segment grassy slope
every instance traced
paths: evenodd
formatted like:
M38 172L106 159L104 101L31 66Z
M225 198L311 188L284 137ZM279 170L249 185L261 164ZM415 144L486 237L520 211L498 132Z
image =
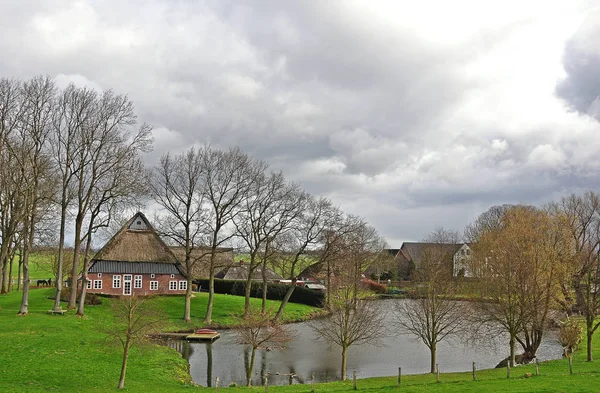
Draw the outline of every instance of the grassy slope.
M0 297L0 392L42 391L80 391L103 392L115 390L120 368L121 353L119 348L108 344L98 332L99 327L110 318L109 299L105 299L102 305L86 308L86 318L77 317L71 312L64 316L52 316L47 314L53 303L47 298L53 294L53 289L32 289L30 300L30 314L24 317L16 317L20 301L21 293L14 292ZM160 392L189 388L186 362L173 350L156 344L142 350L136 350L131 354L126 383L127 391ZM230 322L231 314L240 314L243 307L243 298L223 295L216 296L214 321L223 325ZM181 317L183 309L183 297L164 297L155 299L162 304L173 319L171 329L191 328L177 319ZM192 317L198 322L192 325L200 325L199 317L203 316L208 294L200 294L192 303ZM308 315L315 309L304 305L290 304L287 318L294 319ZM271 302L271 306L276 306L277 302ZM258 304L260 299L252 299Z

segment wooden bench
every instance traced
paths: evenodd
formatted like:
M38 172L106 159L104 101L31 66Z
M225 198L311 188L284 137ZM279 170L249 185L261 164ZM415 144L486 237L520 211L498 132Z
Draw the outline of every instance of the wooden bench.
M48 310L48 314L53 314L51 315L57 314L64 315L67 311L68 310L64 310L60 309L62 310Z

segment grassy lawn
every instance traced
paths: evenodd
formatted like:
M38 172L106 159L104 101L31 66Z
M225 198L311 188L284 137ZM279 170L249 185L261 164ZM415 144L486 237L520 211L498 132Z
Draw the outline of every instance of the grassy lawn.
M108 343L98 331L103 324L110 320L110 299L103 299L103 305L86 307L86 317L78 317L71 311L64 316L53 316L46 314L54 302L47 297L54 294L54 289L31 289L28 315L24 317L16 316L21 301L21 292L15 292L0 296L0 392L57 391L103 392L116 390L120 369L121 353L119 348ZM190 388L187 362L174 350L158 345L152 345L141 350L136 350L131 354L126 382L127 391L138 392L161 392ZM224 325L232 322L232 314L242 314L244 298L225 295L216 295L214 318L216 324ZM192 327L179 320L183 312L183 297L160 297L155 299L164 307L171 319L171 329L177 330ZM200 319L204 314L208 294L202 293L192 300L192 326L202 326ZM305 305L289 304L285 318L291 320L306 317L316 309ZM261 299L251 299L259 305ZM279 302L270 302L272 308Z
M109 345L97 329L110 318L109 298L101 306L88 307L86 317L78 318L71 313L64 316L51 316L46 313L53 303L46 298L54 292L50 289L35 289L31 291L30 314L25 317L16 317L21 293L14 293L0 296L0 351L2 362L0 368L0 392L66 391L95 392L116 391L120 364L119 348ZM396 376L358 380L358 391L432 392L600 392L600 335L596 335L594 354L598 361L591 363L585 362L585 350L577 351L573 363L574 374L570 376L567 359L540 363L540 376L535 376L535 365L512 368L510 381L506 377L506 369L477 371L477 381L473 381L470 372L442 374L440 384L431 374L402 376L402 386L398 388ZM156 344L142 350L136 350L131 354L125 390L131 392L214 391L214 388L199 388L190 383L186 363L174 350ZM240 314L244 298L222 295L216 297L215 322L224 325L231 322L231 314ZM189 327L177 320L181 317L183 298L163 297L155 299L167 310L172 320L172 329ZM316 384L315 392L353 392L352 381ZM192 316L199 326L203 314L207 294L201 294L194 299ZM306 306L290 304L287 319L303 318L313 310ZM268 388L273 392L285 393L310 392L310 384ZM239 390L264 391L262 387L250 388L219 388L228 392ZM532 377L526 378L525 373L531 373Z

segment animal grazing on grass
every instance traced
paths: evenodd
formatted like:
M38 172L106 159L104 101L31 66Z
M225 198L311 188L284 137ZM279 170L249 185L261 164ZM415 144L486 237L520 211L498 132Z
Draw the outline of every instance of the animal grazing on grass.
M44 286L49 285L48 281L44 280L37 280L37 286Z

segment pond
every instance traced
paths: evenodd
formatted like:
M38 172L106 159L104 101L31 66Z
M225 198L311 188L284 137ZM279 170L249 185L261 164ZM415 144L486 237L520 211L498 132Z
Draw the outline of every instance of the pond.
M292 325L296 338L281 350L258 350L256 357L252 381L252 385L262 385L262 375L268 374L269 385L310 383L314 372L315 382L326 382L340 379L341 352L338 346L328 347L327 343L321 342L307 322ZM358 378L398 375L398 367L402 367L402 374L428 373L430 365L429 350L423 343L415 340L414 336L400 335L394 332L395 318L392 311L396 302L409 300L380 300L383 310L390 310L386 315L385 325L382 329L389 329L390 333L380 347L369 345L351 346L349 350L347 369L350 377L355 370ZM216 376L220 381L220 386L227 386L233 382L244 386L246 378L245 365L248 364L249 350L235 342L235 330L220 330L221 338L212 343L177 341L169 341L168 345L178 350L189 362L191 376L195 383L205 386L213 386ZM502 337L495 336L476 344L458 339L442 342L438 346L438 362L441 372L453 372L468 371L472 369L472 362L476 362L477 369L492 368L508 355L508 341ZM537 354L540 361L560 358L563 354L556 331L547 334Z

